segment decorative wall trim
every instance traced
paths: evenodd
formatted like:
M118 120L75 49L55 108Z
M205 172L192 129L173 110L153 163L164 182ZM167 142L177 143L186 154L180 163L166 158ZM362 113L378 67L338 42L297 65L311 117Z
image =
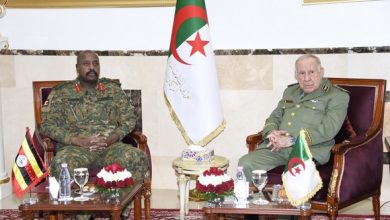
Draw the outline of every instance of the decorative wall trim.
M8 0L8 4L5 5L10 8L86 8L107 7L144 7L167 6L174 6L176 2L175 0Z
M343 47L337 48L310 48L288 49L252 49L254 50L247 49L225 50L216 50L214 51L216 55L277 55L300 54L342 54L349 53L347 54L358 53L390 53L390 46L383 46L381 47L357 47L347 48ZM8 49L0 51L0 55L36 55L59 56L64 56L75 55L78 51L70 50L17 50ZM146 51L130 50L126 51L120 50L116 50L114 51L95 51L101 56L168 56L168 50L144 50Z
M303 0L304 4L310 4L327 3L341 3L354 2L369 1L367 0Z

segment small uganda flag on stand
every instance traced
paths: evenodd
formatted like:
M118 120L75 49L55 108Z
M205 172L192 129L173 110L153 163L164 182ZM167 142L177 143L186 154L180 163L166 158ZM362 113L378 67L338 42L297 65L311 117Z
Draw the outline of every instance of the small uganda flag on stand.
M204 0L177 0L173 27L167 64L166 76L164 84L164 90L165 100L170 112L172 118L181 132L187 144L204 146L221 133L225 127L225 121L223 117L219 93L219 89L213 50L211 44L207 14Z
M302 129L294 145L291 153L289 157L289 161L282 176L283 183L288 199L292 205L297 206L307 201L314 196L317 191L322 188L322 180L319 174L313 161L312 162L312 157L306 138L307 134L305 130Z
M18 153L15 159L12 171L12 183L15 194L20 197L29 189L34 186L47 176L48 170L42 160L38 154L29 130L29 128L26 128L26 134Z

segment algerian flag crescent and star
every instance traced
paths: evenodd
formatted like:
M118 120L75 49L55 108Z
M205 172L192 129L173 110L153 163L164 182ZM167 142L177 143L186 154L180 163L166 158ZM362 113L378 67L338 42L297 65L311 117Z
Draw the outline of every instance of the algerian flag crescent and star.
M208 21L204 0L178 0L176 4L176 9L167 64L166 76L164 84L164 90L165 100L171 115L177 126L181 132L187 144L204 146L221 133L225 127L225 121L223 116L219 93L219 89L213 50L211 45Z
M306 138L307 135L305 130L303 128L300 132L295 144L289 157L289 161L285 168L285 170L282 175L283 185L285 189L287 197L291 204L297 206L307 201L314 196L316 192L322 188L322 180L312 159L312 157Z

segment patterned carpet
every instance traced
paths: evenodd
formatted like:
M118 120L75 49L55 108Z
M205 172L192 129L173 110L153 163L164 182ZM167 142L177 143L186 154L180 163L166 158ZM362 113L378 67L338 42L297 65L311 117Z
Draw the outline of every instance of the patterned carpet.
M151 215L153 220L174 220L179 219L179 210L175 209L151 209ZM23 220L20 211L12 209L13 210L0 210L0 220ZM372 215L340 215L336 220L366 220L373 219ZM206 219L203 214L202 210L190 210L189 216L186 216L185 220L204 220ZM242 220L244 216L236 215L231 215L224 218L227 220ZM311 220L327 220L328 218L322 215L314 215ZM107 220L110 218L107 216L99 216L94 219L97 220ZM390 220L390 216L382 216L380 220ZM69 215L64 219L71 220L76 219ZM40 220L46 218L36 218L33 220ZM130 216L129 220L133 220L132 216ZM263 218L261 219L267 219Z

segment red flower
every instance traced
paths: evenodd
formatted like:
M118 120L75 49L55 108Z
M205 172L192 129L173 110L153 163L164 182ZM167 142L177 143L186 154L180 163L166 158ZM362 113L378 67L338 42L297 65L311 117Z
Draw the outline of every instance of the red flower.
M117 163L112 163L114 164L109 165L104 168L107 172L110 171L113 173L120 172L124 170L124 168Z
M229 177L227 177L228 180L220 183L216 185L210 184L206 185L202 185L199 181L199 178L196 182L196 186L195 187L199 192L203 194L207 197L212 198L221 195L233 195L234 183L233 179ZM214 178L217 176L224 176L225 174L223 170L216 167L212 167L207 170L205 170L201 175L205 178ZM226 177L222 178L226 179Z
M118 188L122 188L126 186L125 181L121 180L122 181L118 181L117 180L116 185Z
M105 183L103 179L101 178L96 178L95 183L96 181L96 184L100 186L104 186Z
M96 185L104 188L124 188L134 184L134 181L132 177L131 178L131 173L122 167L117 163L112 164L104 167L98 174L96 178ZM118 173L119 175L119 179L118 176L114 178ZM124 172L125 177L124 175L120 172Z
M133 178L129 178L125 179L125 185L127 186L135 184L134 183L134 182Z

